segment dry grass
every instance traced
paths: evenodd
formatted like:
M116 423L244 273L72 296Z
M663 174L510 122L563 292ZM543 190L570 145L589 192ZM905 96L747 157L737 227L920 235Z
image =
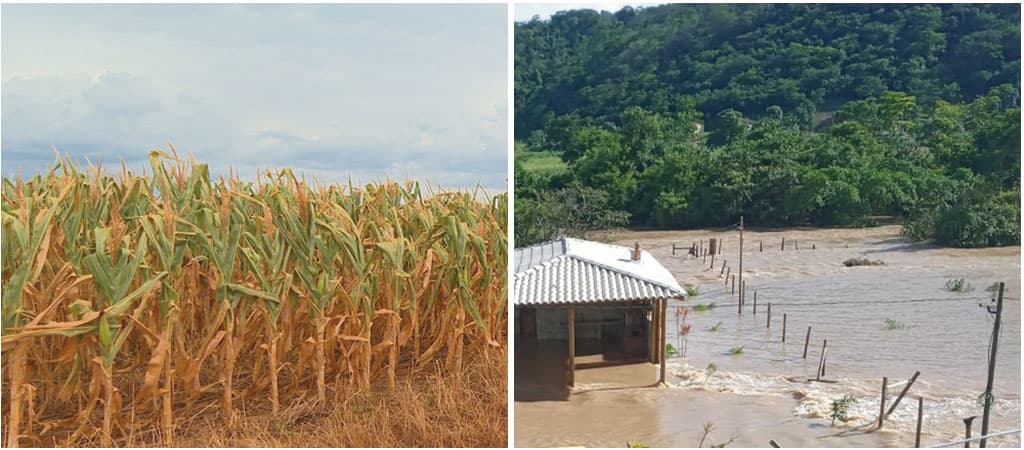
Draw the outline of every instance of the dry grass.
M96 167L85 173L62 159L50 172L25 180L3 180L3 408L5 444L61 446L146 444L176 445L201 423L234 433L248 424L314 411L327 429L340 412L361 411L390 427L392 417L417 411L400 405L402 396L422 392L423 374L435 374L453 394L468 388L448 379L479 379L465 360L472 356L484 367L506 353L507 233L505 195L482 203L469 193L423 194L418 184L374 183L363 187L310 185L287 169L265 174L252 183L233 178L211 181L207 166L154 151L150 156L152 176L137 176L123 168L117 178ZM376 396L390 399L380 414L358 407ZM368 439L404 439L412 435L379 432Z
M507 360L503 354L491 361L477 360L468 363L459 377L440 371L414 379L403 379L393 391L382 390L356 392L327 410L319 410L315 404L304 402L284 408L278 415L264 414L243 417L230 427L219 415L210 414L197 418L187 427L179 431L175 445L183 447L399 447L507 447ZM139 440L129 443L133 446L159 446L159 440Z

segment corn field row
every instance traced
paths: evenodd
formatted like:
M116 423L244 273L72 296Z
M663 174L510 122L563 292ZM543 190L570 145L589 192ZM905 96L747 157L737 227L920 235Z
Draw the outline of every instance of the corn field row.
M151 176L138 176L122 168L116 177L95 166L82 171L63 158L48 172L27 180L3 180L2 211L4 423L7 447L38 444L58 433L65 445L95 441L106 447L127 434L128 421L149 421L163 443L171 446L177 421L202 408L220 408L229 421L237 412L239 398L277 413L287 398L334 402L341 393L386 383L393 388L397 377L439 366L457 375L464 354L495 354L506 344L507 252L506 195L481 203L468 193L422 194L419 184L380 183L364 187L311 185L286 169L245 182L233 177L212 181L207 166L156 151L150 153Z

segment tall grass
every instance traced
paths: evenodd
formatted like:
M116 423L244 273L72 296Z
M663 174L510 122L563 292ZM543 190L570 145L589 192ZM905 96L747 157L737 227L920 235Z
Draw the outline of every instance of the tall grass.
M3 182L3 296L2 303L5 434L8 446L41 442L44 434L63 433L64 443L97 442L105 447L126 438L126 420L151 420L164 445L172 445L176 429L193 411L217 408L231 424L239 412L236 403L277 412L287 403L312 401L321 407L379 383L395 389L399 376L442 368L458 377L466 354L503 355L506 336L506 196L479 203L470 193L425 194L417 183L376 183L362 187L309 184L286 168L246 183L234 177L211 180L207 166L156 151L150 153L151 176L136 176L123 167L116 178L95 167L82 171L63 159L46 174Z

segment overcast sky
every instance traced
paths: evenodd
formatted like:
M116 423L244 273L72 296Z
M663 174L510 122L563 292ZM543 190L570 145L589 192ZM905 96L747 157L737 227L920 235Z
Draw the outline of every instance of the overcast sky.
M531 20L534 15L538 15L540 19L545 20L549 19L553 14L560 11L576 9L591 9L599 11L606 10L612 12L616 12L627 6L637 7L654 6L662 3L630 3L609 2L605 3L515 3L514 10L513 20L517 22L523 22Z
M148 151L172 143L182 154L191 151L216 172L231 165L249 177L259 168L288 166L330 182L345 181L350 174L361 183L384 177L426 179L446 187L472 187L479 183L490 190L504 190L507 174L506 5L6 5L2 6L2 169L4 176L36 174L54 161L52 146L71 155L118 165L122 158L134 167L143 167Z

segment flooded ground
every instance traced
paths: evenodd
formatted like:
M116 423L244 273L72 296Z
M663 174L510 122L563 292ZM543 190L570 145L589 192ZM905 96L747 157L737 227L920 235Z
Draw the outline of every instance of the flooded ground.
M682 284L697 285L701 295L671 307L691 307L685 318L671 313L668 341L685 350L685 356L669 361L669 389L628 389L575 394L560 402L516 403L516 445L621 445L623 440L637 439L653 445L696 446L704 422L714 422L720 442L736 436L734 444L764 447L771 438L786 446L912 446L918 396L924 396L923 446L963 437L963 418L983 413L978 398L985 386L992 317L983 306L994 296L985 289L998 280L1006 283L1003 322L998 351L991 432L1020 428L1020 248L961 250L911 245L899 236L898 226L861 229L745 231L744 276L747 286L746 308L740 316L736 297L720 272L723 259L734 274L738 269L738 232L619 232L593 237L625 245L639 242L675 274ZM882 377L889 377L889 403L916 370L922 375L880 432L862 433L857 428L877 421ZM672 252L672 245L686 246L712 237L724 240L724 253L712 261ZM856 397L846 425L830 428L827 419L831 401L845 395ZM825 378L837 383L807 383L817 370L823 338L829 341ZM841 262L856 256L885 262L882 266L845 267ZM963 277L974 289L960 293L946 290L947 280ZM1020 436L990 440L989 446L1020 446ZM812 328L807 360L801 357L808 325ZM545 417L559 417L559 426L544 428ZM629 416L629 426L612 426L624 413ZM772 327L767 327L767 303L772 303ZM786 343L781 340L783 313L787 324ZM758 296L758 314L753 313L753 291ZM681 325L689 325L689 334L680 337ZM980 433L980 417L974 422L974 435ZM695 305L715 306L697 313ZM783 236L787 241L786 251L779 249Z

